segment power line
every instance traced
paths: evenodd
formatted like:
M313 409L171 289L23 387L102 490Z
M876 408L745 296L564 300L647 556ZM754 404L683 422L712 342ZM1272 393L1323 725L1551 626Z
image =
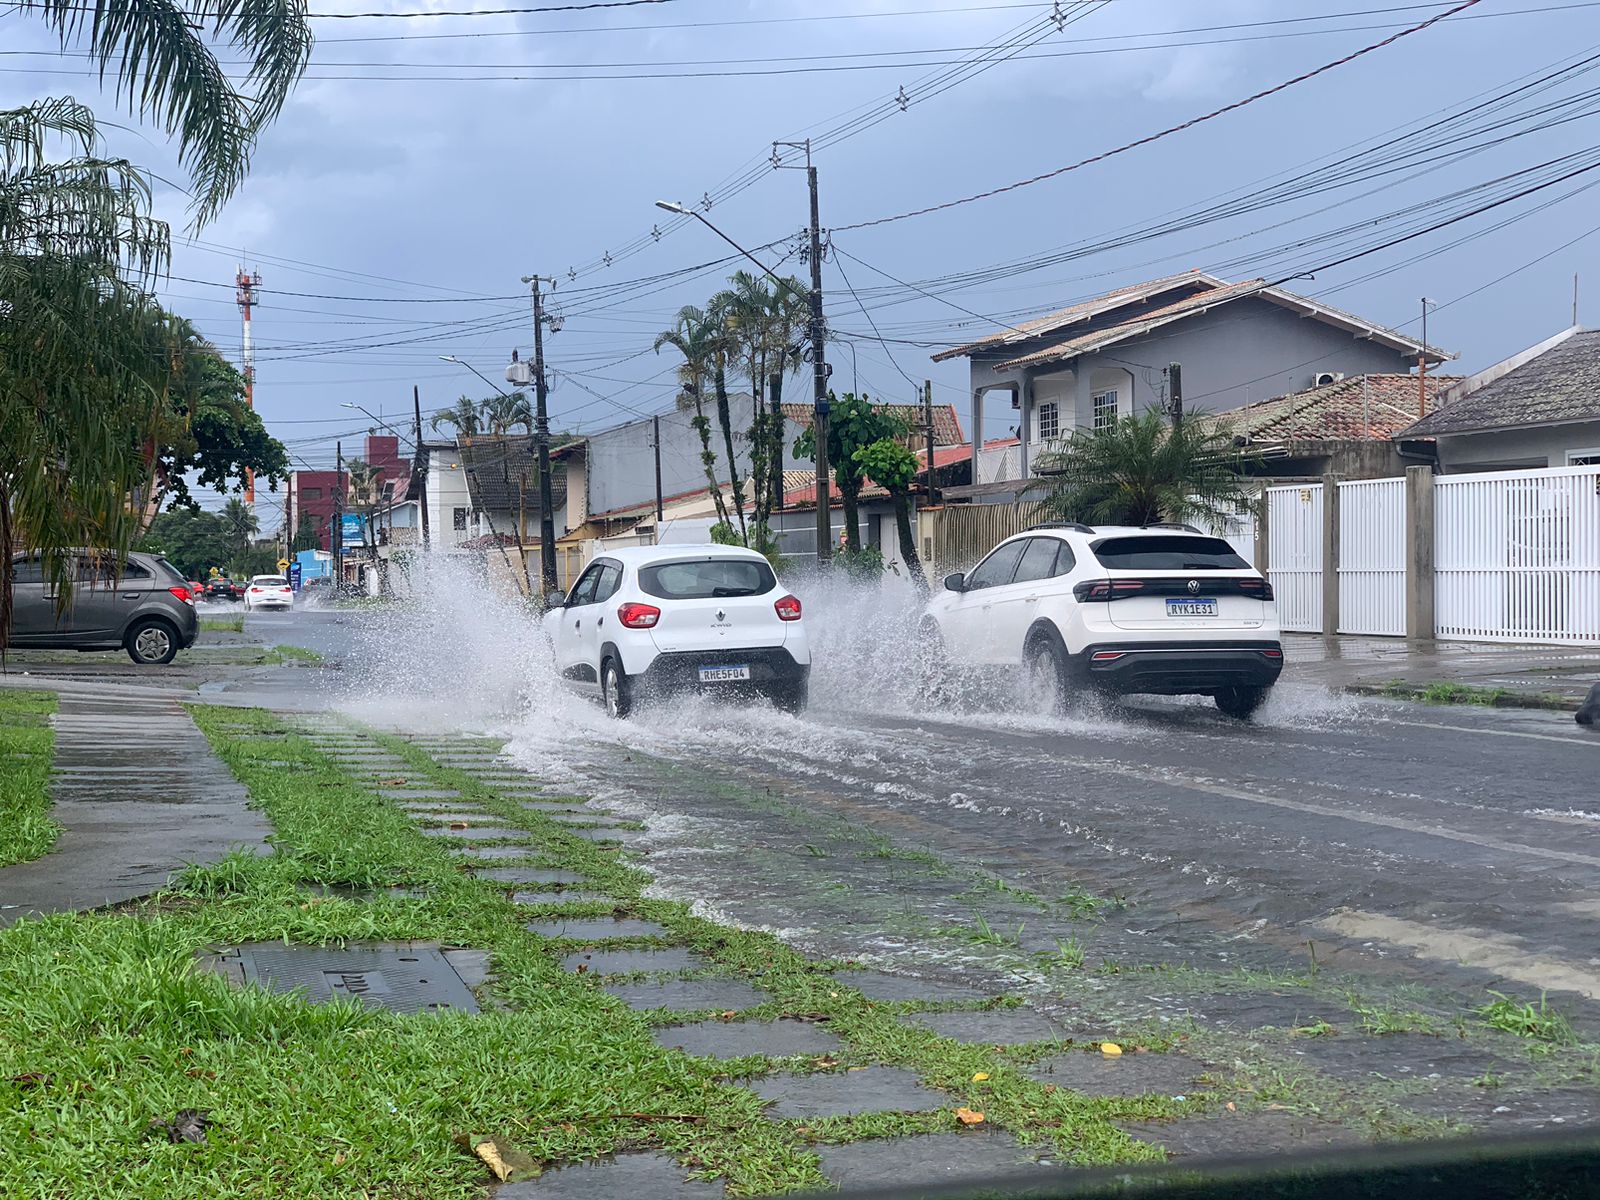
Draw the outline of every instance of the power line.
M442 17L475 17L556 13L626 8L673 3L677 0L590 0L583 2L554 5L493 9L390 11L347 13L307 13L309 19L332 20L375 19L424 19Z
M1456 6L1372 44L1264 90L1158 132L1045 173L962 198L886 217L836 227L840 232L876 226L950 209L1042 182L1127 152L1212 120L1312 79L1432 26L1447 18L1479 4L1483 0L1464 0Z

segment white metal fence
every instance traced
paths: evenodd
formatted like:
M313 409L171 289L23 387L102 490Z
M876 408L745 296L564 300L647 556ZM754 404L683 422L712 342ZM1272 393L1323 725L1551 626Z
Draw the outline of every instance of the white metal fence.
M1321 486L1311 485L1267 488L1268 548L1268 576L1277 598L1281 627L1287 631L1316 632L1322 629L1322 556L1323 502Z
M1339 483L1339 633L1405 636L1406 602L1405 482L1403 478Z
M1446 477L1435 480L1435 596L1437 633L1439 637L1502 641L1600 642L1600 468L1587 467Z

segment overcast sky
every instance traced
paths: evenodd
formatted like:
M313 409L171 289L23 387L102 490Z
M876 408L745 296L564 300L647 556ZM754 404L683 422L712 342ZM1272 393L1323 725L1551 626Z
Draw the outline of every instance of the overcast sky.
M1422 140L1468 104L1600 52L1600 5L1590 0L1486 0L1462 14L1215 120L1050 180L925 216L857 229L842 228L1022 181L1181 123L1337 59L1454 6L1372 0L1127 0L1059 6L1069 23L1057 30L1051 4L968 0L670 0L583 12L464 17L317 19L313 64L278 123L264 135L248 181L217 222L178 246L166 298L236 360L241 339L231 280L239 262L261 271L256 405L303 465L330 466L338 435L350 454L371 421L339 405L355 402L409 427L414 383L426 414L487 386L438 356L453 353L498 381L514 347L528 355L532 333L521 275L556 276L552 307L566 322L548 342L554 428L591 431L671 405L673 356L649 350L680 304L703 302L737 263L674 275L732 253L706 227L656 210L653 200L714 201L708 219L785 272L805 272L794 252L807 215L804 172L771 169L772 142L856 127L817 151L823 225L836 231L824 275L831 327L850 342L830 347L836 388L905 400L925 376L968 420L964 363L930 364L932 350L1119 285L1199 266L1235 278L1284 278L1587 165L1586 158L1480 192L1463 190L1596 146L1594 104L1574 100L1600 83L1600 70L1567 76L1464 120L1467 154L1441 162ZM1290 285L1371 320L1417 332L1421 296L1438 301L1428 340L1461 356L1450 370L1475 371L1568 325L1574 272L1587 282L1589 324L1600 307L1595 171ZM133 126L75 56L60 57L37 17L0 16L0 104L69 93L98 106L112 150L181 181L163 136ZM1107 238L1290 178L1302 184L1300 199L1115 249ZM315 13L515 7L458 0L312 0ZM1419 160L1332 190L1339 169L1415 147ZM935 85L931 80L1011 38L1021 39L982 72ZM1484 130L1497 114L1569 102L1536 124ZM184 228L186 197L169 187L160 194L162 213ZM1076 245L1091 252L1039 267L1025 261Z

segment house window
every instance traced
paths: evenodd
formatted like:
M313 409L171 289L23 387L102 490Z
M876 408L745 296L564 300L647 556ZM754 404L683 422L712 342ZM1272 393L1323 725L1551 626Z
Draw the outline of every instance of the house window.
M302 487L299 493L301 501L320 500L323 496L323 489L319 487Z
M1092 407L1093 427L1097 429L1108 427L1116 421L1119 413L1119 394L1116 389L1092 393Z
M1051 401L1040 404L1038 411L1038 419L1039 437L1042 442L1054 439L1060 435L1059 407L1057 402Z
M453 530L465 532L467 529L467 520L468 510L463 507L457 507L452 509Z
M1566 457L1568 467L1594 466L1600 464L1600 447L1568 451Z

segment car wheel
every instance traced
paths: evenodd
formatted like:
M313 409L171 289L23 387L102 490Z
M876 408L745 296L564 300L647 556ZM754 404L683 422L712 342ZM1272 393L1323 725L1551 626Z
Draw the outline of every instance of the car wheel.
M1056 638L1046 633L1039 633L1032 639L1024 656L1025 681L1028 695L1046 711L1059 714L1065 710L1068 691L1068 666L1064 649Z
M1215 694L1215 703L1220 711L1231 718L1242 720L1250 718L1264 703L1271 689L1264 687L1237 686L1224 689Z
M633 691L631 682L623 671L619 663L613 658L607 658L602 665L601 675L602 697L607 713L615 719L626 719L633 710Z
M774 690L772 697L774 704L779 710L794 715L799 715L807 708L809 701L809 680L801 680L791 684L781 685Z
M157 619L146 619L136 623L129 629L125 643L127 651L134 662L141 665L163 665L171 662L179 649L179 638L175 629L165 621Z
M949 657L939 625L929 617L919 626L917 643L913 651L913 665L917 699L927 704L942 704L949 700L951 691L951 679Z

